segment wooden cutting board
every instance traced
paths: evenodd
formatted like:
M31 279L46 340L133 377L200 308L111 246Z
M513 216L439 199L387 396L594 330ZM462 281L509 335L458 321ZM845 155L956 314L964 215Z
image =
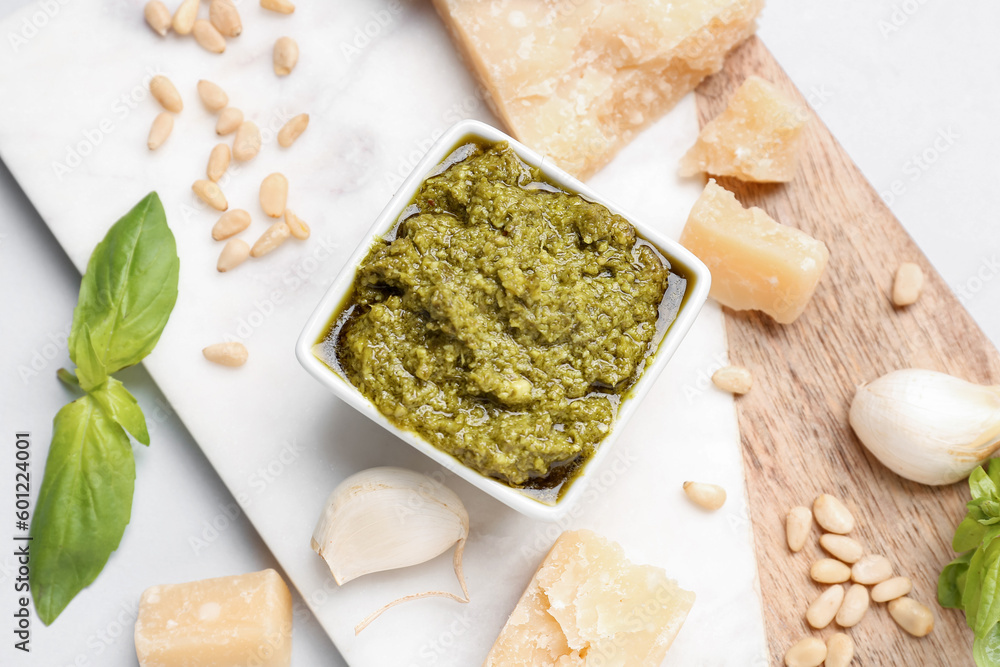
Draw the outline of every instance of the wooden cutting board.
M737 404L772 664L782 665L785 650L804 635L827 637L840 629L835 624L817 633L804 620L805 609L823 588L809 580L808 566L821 555L818 526L804 551L792 555L785 544L784 515L794 504L810 506L817 495L826 491L845 500L858 521L853 535L872 552L887 555L898 572L914 580L912 597L933 608L936 629L923 640L910 637L894 624L884 604L873 604L861 623L849 631L857 646L855 665L974 665L971 649L973 636L960 612L937 606L936 581L941 568L954 557L949 543L968 499L968 486L928 487L902 479L884 467L857 441L846 417L856 386L897 368L918 367L939 370L980 383L1000 383L1000 356L821 120L810 109L801 169L792 183L772 185L748 184L729 178L718 179L746 206L759 206L780 222L802 229L829 245L830 264L809 308L792 326L781 326L759 313L725 310L731 362L751 368L757 383ZM696 94L701 125L722 112L730 95L748 75L760 75L802 102L808 104L761 41L753 37L729 56L723 71L702 83ZM919 263L928 279L921 300L906 309L893 308L889 296L896 267L903 261Z

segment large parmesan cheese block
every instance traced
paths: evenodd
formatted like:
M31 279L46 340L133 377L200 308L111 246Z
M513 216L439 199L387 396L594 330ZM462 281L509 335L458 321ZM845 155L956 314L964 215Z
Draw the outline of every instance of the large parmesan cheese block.
M724 112L707 124L702 130L696 143L681 160L681 175L688 176L703 172L719 176L732 176L745 181L760 182L787 182L792 180L797 169L803 129L808 119L807 110L800 104L784 95L772 84L756 76L750 76L737 90L730 99Z
M494 109L516 137L579 178L586 178L609 161L622 146L672 107L706 77L720 70L726 53L754 32L756 19L765 0L435 0L436 7L466 59L489 92Z
M621 547L589 531L581 530L562 534L536 573L486 659L485 667L659 667L693 604L695 595L683 590L659 568L632 564L625 558Z
M276 571L269 569L260 572L173 585L154 586L143 592L135 628L135 644L140 667L289 667L291 658L292 600L286 584Z
M778 223L759 208L744 209L734 195L710 180L692 210L679 242L708 266L712 275L711 296L725 306L738 310L750 309L763 311L782 324L792 323L806 308L824 272L829 256L826 245L801 231Z

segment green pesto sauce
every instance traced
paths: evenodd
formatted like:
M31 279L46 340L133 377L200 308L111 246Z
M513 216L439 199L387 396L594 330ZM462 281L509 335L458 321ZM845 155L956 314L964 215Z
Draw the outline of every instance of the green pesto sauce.
M600 205L552 187L536 170L524 164L506 144L482 145L471 143L457 149L437 174L426 179L392 235L373 247L357 271L351 297L335 317L319 355L340 371L395 425L414 432L473 469L513 486L549 489L562 485L610 432L619 401L637 379L663 330L671 323L684 296L686 281L670 271L666 260L623 218Z

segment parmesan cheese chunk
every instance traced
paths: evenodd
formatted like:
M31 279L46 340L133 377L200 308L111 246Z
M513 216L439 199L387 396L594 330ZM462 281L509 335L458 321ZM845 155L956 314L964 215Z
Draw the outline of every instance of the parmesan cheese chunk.
M738 88L729 101L726 109L703 128L695 144L681 160L681 175L689 176L702 172L719 176L732 176L744 181L761 182L787 182L792 180L797 169L803 129L809 117L805 108L782 93L772 84L756 76L751 76Z
M291 658L292 602L291 595L281 576L271 568L260 572L173 585L154 586L143 592L135 628L135 645L140 667L233 667L237 665L253 665L257 667L288 667Z
M563 533L537 571L486 659L485 667L531 666L536 667L658 667L685 620L695 598L693 593L682 590L659 567L632 565L625 557L621 547L587 530Z
M778 223L759 208L744 209L734 195L710 180L692 210L679 241L709 267L712 277L710 295L723 305L736 310L762 310L783 325L793 322L806 308L825 269L829 256L826 245L801 231Z
M597 171L640 131L658 119L705 78L721 69L725 54L755 31L755 22L765 0L689 0L662 2L655 0L433 0L464 57L489 92L494 109L515 137L582 179Z

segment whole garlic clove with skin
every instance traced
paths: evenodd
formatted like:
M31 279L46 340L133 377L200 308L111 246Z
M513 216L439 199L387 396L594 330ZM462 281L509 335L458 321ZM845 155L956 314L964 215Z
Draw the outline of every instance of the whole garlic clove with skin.
M982 386L939 372L916 369L906 369L892 372L859 388L852 402L849 415L850 424L861 441L883 464L904 478L928 485L950 484L965 478L1000 448L1000 386Z

